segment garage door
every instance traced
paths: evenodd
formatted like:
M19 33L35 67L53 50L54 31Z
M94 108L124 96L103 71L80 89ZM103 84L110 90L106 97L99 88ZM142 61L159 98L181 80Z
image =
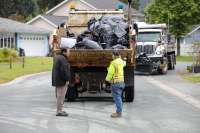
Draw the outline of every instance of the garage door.
M28 56L46 56L47 52L47 47L45 43L46 42L45 40L45 36L37 36L31 35L33 36L27 35L20 35L19 38L19 47L24 49L25 51L25 55Z

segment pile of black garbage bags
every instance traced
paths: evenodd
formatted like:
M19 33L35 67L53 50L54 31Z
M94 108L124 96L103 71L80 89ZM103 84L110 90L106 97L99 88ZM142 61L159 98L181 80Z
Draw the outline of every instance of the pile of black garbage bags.
M77 38L77 42L75 46L76 49L127 49L129 43L128 42L128 27L129 27L127 22L125 22L123 18L116 16L104 16L97 20L94 18L90 19L88 23L88 30L80 34Z

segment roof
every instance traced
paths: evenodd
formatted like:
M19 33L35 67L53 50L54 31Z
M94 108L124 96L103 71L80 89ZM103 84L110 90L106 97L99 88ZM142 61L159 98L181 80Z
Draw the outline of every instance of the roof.
M88 3L89 3L99 9L115 9L119 6L117 5L121 5L120 4L124 6L127 5L118 0L83 0Z
M49 14L53 11L65 4L71 0L65 0L53 8L46 12L46 14ZM85 4L94 9L98 9L92 5L91 4L84 1L85 0L81 0L79 1Z
M81 0L79 1L85 4L94 9L115 9L119 6L117 5L123 5L124 8L127 12L128 8L128 5L118 0ZM48 13L45 14L49 14L53 11L60 7L68 2L69 2L69 0L65 0L53 8L46 12ZM145 15L136 10L132 8L132 12L134 15L143 16Z
M119 5L122 5L124 7L125 11L128 11L128 5L118 0L83 0L88 3L89 3L98 9L117 9ZM145 15L141 13L135 9L132 8L132 12L134 15L143 16Z
M38 28L34 26L23 23L16 21L5 18L1 18L0 16L0 32L13 33L30 33L34 34L32 33L39 34L37 33L42 34L48 34L51 32L45 29L39 28Z
M186 36L190 35L199 29L200 29L200 25L195 25L194 27L193 25L191 32L186 35Z
M61 16L47 15L43 15L44 19L45 18L54 24L58 26L62 23L66 22L68 18L67 16Z
M66 20L69 18L66 16L59 16L49 15L45 15L41 16L43 15L39 15L37 16L31 20L26 23L29 24L30 24L35 21L39 19L42 19L54 27L57 28L57 25L58 27L61 23L66 22Z

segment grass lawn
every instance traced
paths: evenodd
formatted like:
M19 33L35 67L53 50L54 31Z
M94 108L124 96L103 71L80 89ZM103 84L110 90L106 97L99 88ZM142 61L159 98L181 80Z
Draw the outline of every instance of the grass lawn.
M176 59L177 61L188 62L192 62L192 56L177 56Z
M16 78L17 77L29 74L37 73L41 72L50 71L52 68L52 58L50 57L26 57L25 60L25 66L23 69L22 64L23 63L17 62L13 63L13 66L11 70L9 67L9 63L4 63L0 62L0 83L4 83L12 80Z
M184 76L184 79L195 83L200 83L200 75L196 75L192 76Z

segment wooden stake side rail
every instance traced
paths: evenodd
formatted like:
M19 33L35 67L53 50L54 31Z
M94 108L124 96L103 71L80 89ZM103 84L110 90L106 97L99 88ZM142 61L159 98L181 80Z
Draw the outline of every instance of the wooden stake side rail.
M112 59L112 50L108 49L101 50L87 49L71 49L70 51L70 55L68 59L70 63L71 66L78 67L108 67L109 64ZM123 50L119 50L120 54L122 57L122 59L125 59L126 57L127 66L134 66L134 60L132 63L131 61L134 57L131 56L135 54L131 53L134 51L130 49L125 49Z

